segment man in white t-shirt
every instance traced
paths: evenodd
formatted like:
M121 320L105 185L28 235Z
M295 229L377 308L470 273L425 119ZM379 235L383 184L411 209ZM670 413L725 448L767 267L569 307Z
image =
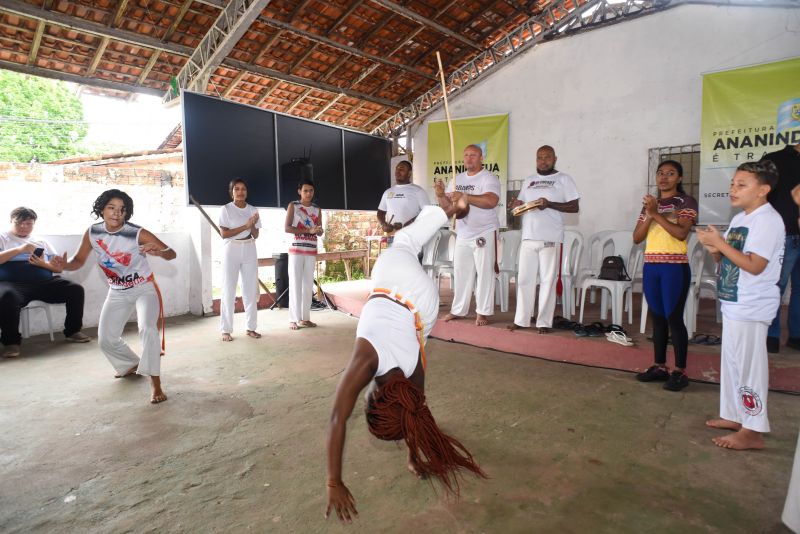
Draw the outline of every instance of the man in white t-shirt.
M90 337L81 332L84 307L84 291L82 286L57 276L63 269L64 257L59 255L49 243L32 235L37 216L31 208L19 207L10 212L11 226L8 232L0 232L0 341L4 346L2 356L7 357L20 356L21 335L19 331L20 310L34 299L50 303L66 303L66 314L63 333L68 341L82 343L90 341Z
M488 317L494 314L494 296L496 265L498 218L495 209L499 202L500 194L500 183L498 177L482 168L482 149L475 145L469 145L464 150L463 156L466 172L459 174L447 186L447 192L457 191L466 195L469 208L464 216L456 221L456 232L457 236L454 257L454 296L451 311L443 320L448 321L465 317L468 313L471 297L474 289L476 304L476 326L488 325ZM436 195L440 200L445 194L445 186L440 180L436 185Z
M537 149L536 173L524 180L517 199L511 204L512 208L532 201L537 207L522 214L522 238L519 255L516 309L514 323L507 328L511 330L530 327L538 275L540 288L536 325L540 334L548 333L552 327L556 298L559 256L559 244L563 243L564 237L563 213L576 213L579 209L579 194L572 177L555 169L557 158L552 147L545 145Z
M396 184L383 193L377 212L377 218L384 232L390 234L413 222L424 206L430 205L430 201L427 193L423 188L411 182L412 172L412 166L410 162L404 160L399 162L395 168L395 178Z

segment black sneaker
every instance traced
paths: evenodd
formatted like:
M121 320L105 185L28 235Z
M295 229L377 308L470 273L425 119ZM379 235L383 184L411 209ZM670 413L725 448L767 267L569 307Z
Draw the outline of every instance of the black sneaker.
M664 381L668 380L669 376L669 371L665 367L654 365L649 368L645 371L636 375L636 379L641 382Z
M786 346L788 347L796 350L800 350L800 338L794 338L790 337L787 339Z
M663 389L671 391L679 391L683 389L689 385L689 380L687 376L684 371L675 370L669 375L669 379L667 381L663 386Z
M779 353L779 347L780 339L776 337L767 337L767 352L774 354Z

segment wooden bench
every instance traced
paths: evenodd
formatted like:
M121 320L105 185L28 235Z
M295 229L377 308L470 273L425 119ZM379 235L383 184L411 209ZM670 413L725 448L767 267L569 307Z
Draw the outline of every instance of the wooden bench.
M355 250L343 251L324 252L318 253L316 257L316 262L331 261L344 261L345 271L347 281L351 280L352 275L351 262L354 259L361 259L364 267L365 275L368 275L368 270L369 266L368 259L368 249L359 249ZM267 258L258 258L258 267L267 267L275 265L275 260L272 256Z

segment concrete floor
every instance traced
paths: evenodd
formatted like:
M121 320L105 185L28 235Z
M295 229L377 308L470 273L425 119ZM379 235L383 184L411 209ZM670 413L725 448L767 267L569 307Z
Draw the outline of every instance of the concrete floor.
M418 481L406 472L404 449L369 437L359 406L350 422L344 475L362 516L347 528L325 519L325 431L334 389L351 350L356 320L336 312L314 313L319 328L290 332L286 310L258 312L264 338L256 341L243 336L243 316L236 315L238 337L231 345L218 341L218 318L179 317L168 321L168 353L163 362L163 381L170 401L156 406L148 405L149 387L145 379L117 379L95 344L71 345L42 336L25 341L21 358L0 363L0 532L415 532L789 532L779 523L800 421L800 397L774 393L768 398L773 431L766 451L742 453L717 449L709 439L719 433L704 428L703 421L717 412L718 386L696 382L679 394L662 391L659 384L640 384L629 373L550 362L433 340L429 343L428 402L441 426L465 443L492 478L487 481L465 478L460 501L447 500L427 483Z

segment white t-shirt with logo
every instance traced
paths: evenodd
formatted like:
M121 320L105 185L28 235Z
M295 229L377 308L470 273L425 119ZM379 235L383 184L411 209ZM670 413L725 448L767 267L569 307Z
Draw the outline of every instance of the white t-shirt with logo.
M563 203L572 201L580 198L576 185L572 177L562 171L549 175L534 174L524 180L517 199L526 202L544 198L552 202ZM522 215L522 239L562 243L564 239L564 231L563 212L548 208L543 210L538 209L530 210Z
M252 216L258 213L258 209L248 204L243 208L239 208L232 202L223 206L220 212L219 219L219 226L231 229L245 225ZM229 241L233 239L242 239L250 236L250 229L246 229L238 234L229 238L225 238L224 241ZM255 228L261 228L260 218L256 223Z
M378 209L386 213L385 220L390 224L402 223L404 225L419 214L423 207L431 204L427 193L423 188L415 184L403 184L394 186L384 192L379 205Z
M733 217L725 234L726 243L744 253L754 253L768 261L766 268L758 275L750 274L738 267L725 257L721 258L718 279L718 292L723 315L730 320L772 322L780 304L780 294L778 284L781 272L785 240L785 227L780 214L768 203L747 214L743 211Z
M468 215L456 221L457 240L468 240L476 238L485 232L499 229L499 223L496 208L481 208L471 205ZM466 172L457 175L455 179L455 190L462 193L473 195L480 195L486 193L493 193L500 198L500 183L498 177L487 170L483 169L476 174L471 176ZM454 192L454 183L452 180L447 186L447 192Z

